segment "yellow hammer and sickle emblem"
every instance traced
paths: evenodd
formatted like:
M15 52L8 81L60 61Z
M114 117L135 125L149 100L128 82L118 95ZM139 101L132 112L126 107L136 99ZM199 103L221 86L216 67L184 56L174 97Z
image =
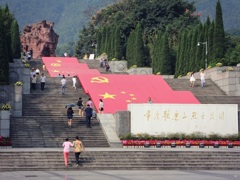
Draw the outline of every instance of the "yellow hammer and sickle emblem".
M91 78L91 83L109 83L109 81L106 77L98 76L100 77L95 77Z
M58 63L57 63L52 63L51 66L53 66L58 67L62 65Z

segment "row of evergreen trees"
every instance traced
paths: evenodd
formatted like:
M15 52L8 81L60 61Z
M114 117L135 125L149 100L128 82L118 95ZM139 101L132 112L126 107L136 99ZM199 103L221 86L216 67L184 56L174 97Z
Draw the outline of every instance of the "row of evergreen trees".
M186 72L198 71L203 68L211 67L215 66L217 62L222 62L226 51L225 44L226 43L224 30L222 16L222 11L221 6L219 0L216 7L216 16L215 21L211 22L209 18L207 20L204 24L198 24L195 28L191 29L186 29L180 33L178 48L177 52L176 65L175 77L178 77L180 75L185 75Z
M76 55L80 57L82 52L89 53L85 50L91 45L86 45L89 41L93 41L97 43L97 53L107 53L109 60L115 58L120 60L126 58L129 67L136 65L139 67L153 67L153 73L168 74L175 74L175 78L181 75L185 75L189 72L193 71L197 71L208 66L214 66L219 62L229 65L235 65L239 61L237 57L238 52L237 49L239 42L236 38L234 43L231 38L226 38L223 25L222 12L220 0L216 3L216 16L214 21L210 21L209 17L205 23L200 23L198 15L194 14L194 7L184 1L179 2L173 1L155 1L145 0L142 4L137 1L126 0L123 4L118 4L104 10L95 17L95 22L91 23L90 28L85 28L84 33L80 33L80 39L76 48ZM131 7L136 9L130 11L126 2L131 3ZM156 12L161 12L160 16L156 16ZM166 11L166 9L175 9L173 11ZM231 59L232 62L227 62ZM151 15L152 11L154 16ZM189 7L186 9L183 7Z
M19 27L17 22L13 15L14 14L11 14L7 5L6 5L5 9L0 6L0 57L0 84L8 84L9 82L9 63L14 61L12 60L16 58L20 58L21 54L21 47L20 38Z

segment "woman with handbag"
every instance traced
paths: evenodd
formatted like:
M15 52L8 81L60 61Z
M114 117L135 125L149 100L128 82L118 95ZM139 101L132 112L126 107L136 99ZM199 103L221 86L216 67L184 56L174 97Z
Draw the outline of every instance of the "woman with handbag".
M79 157L82 151L86 150L85 149L82 142L80 141L78 136L76 136L76 139L73 143L75 156L76 162L75 168L76 167L80 166L79 165Z

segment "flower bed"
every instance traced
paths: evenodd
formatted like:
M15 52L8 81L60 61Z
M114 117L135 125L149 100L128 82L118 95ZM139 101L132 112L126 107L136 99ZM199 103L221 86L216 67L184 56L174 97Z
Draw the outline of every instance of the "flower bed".
M227 147L227 146L231 145L235 147L240 147L240 141L234 141L210 140L122 140L122 145L126 147L141 147L146 145L152 146L154 147L158 145L161 146L167 146L171 147L173 144L177 147L178 146L186 146L186 144L190 144L190 146L199 146L201 142L202 144L203 142L204 146L215 146L213 145L223 146Z
M8 137L4 137L0 136L0 146L12 146L12 143L10 138Z

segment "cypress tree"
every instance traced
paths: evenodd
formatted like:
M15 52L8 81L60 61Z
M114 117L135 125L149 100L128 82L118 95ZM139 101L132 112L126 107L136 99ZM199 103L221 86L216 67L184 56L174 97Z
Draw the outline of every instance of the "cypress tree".
M180 65L180 56L181 48L180 44L182 35L183 32L181 31L178 36L179 36L178 39L178 46L176 58L175 73L174 77L177 78L180 74L180 67L179 69Z
M106 45L106 30L107 32L106 28L107 30L106 26L104 26L102 32L101 46L98 48L100 48L100 52L102 53L106 53L106 47L105 49Z
M181 75L185 74L187 70L186 71L187 62L185 60L186 54L188 53L186 48L187 46L187 31L185 30L183 34L183 38L181 40L181 44L182 48L181 53L181 60L180 58L181 66Z
M216 7L215 27L214 30L213 48L215 61L220 61L221 63L221 58L223 58L225 53L225 34L224 30L222 14L222 10L221 5L219 0L218 1Z
M114 49L115 47L115 58L120 59L118 60L122 59L123 55L122 50L123 49L121 39L121 32L119 27L116 27L115 34L114 33L115 44Z
M109 49L110 39L110 35L111 31L110 27L106 27L106 31L105 44L104 43L105 47L104 49L108 56L109 58L109 51L110 47Z
M135 31L136 31L135 38L135 44L134 42L135 46L134 55L134 60L136 63L138 67L143 67L145 63L143 62L145 61L144 56L144 46L143 39L142 34L143 36L142 28L139 22L138 24Z
M204 55L205 50L204 52L205 46L203 44L199 44L199 45L196 52L195 66L194 70L195 72L201 69L202 68L204 68L205 62L205 53ZM202 42L204 41L204 37L203 26L201 23L198 30L198 36L197 40L198 42Z
M11 25L14 19L12 15L9 10L8 6L7 4L3 12L3 14L4 28L5 26L4 31L5 29L4 33L5 37L4 38L4 44L6 53L6 57L8 62L13 62L12 48L11 45L12 41L11 40Z
M134 52L135 40L134 42L135 36L135 31L133 31L130 33L130 37L129 35L127 42L126 55L126 59L128 62L128 67L130 67L137 64L136 63L135 61L134 63Z
M9 80L8 76L9 72L9 62L7 57L6 50L4 44L5 46L5 33L4 18L3 11L0 6L0 9L0 40L0 84L8 84Z
M11 35L12 39L11 37L12 43L11 42L12 47L12 51L13 57L14 58L18 59L21 58L21 47L20 38L19 27L17 22L16 20L12 22L11 31Z
M102 53L101 49L102 45L101 42L102 44L102 30L99 30L97 33L97 49L98 55L100 53L101 54Z
M106 48L107 48L106 52L108 56L108 58L110 61L113 57L112 52L112 47L113 37L112 36L113 32L111 31L115 30L110 28L110 27L106 28L108 29L107 37L107 41Z
M212 65L214 64L213 49L213 44L214 28L214 23L213 21L209 27L208 38L208 64Z
M160 69L161 74L171 75L169 74L173 73L171 71L171 63L170 52L168 38L166 33L165 32L161 39L161 43L160 60L161 64Z
M190 54L191 50L191 45L192 35L192 31L187 31L186 47L186 51L184 61L186 62L185 71L187 72L191 71L190 64L191 58Z
M159 32L157 35L157 36L154 42L153 56L152 63L153 73L157 73L160 72L161 74L161 56L160 58L161 54L161 44L162 32Z
M198 26L194 26L196 27L192 30L193 35L192 36L191 46L190 53L190 59L189 64L190 62L189 69L188 71L191 72L194 70L196 63L195 65L196 61L196 52L198 47L197 46L198 29Z
M185 40L187 36L186 37L186 33L187 32L183 31L181 32L180 33L180 34L177 54L175 73L175 77L178 77L180 75L184 75L185 71L184 72L185 66L184 58L185 50L185 43L184 39Z

